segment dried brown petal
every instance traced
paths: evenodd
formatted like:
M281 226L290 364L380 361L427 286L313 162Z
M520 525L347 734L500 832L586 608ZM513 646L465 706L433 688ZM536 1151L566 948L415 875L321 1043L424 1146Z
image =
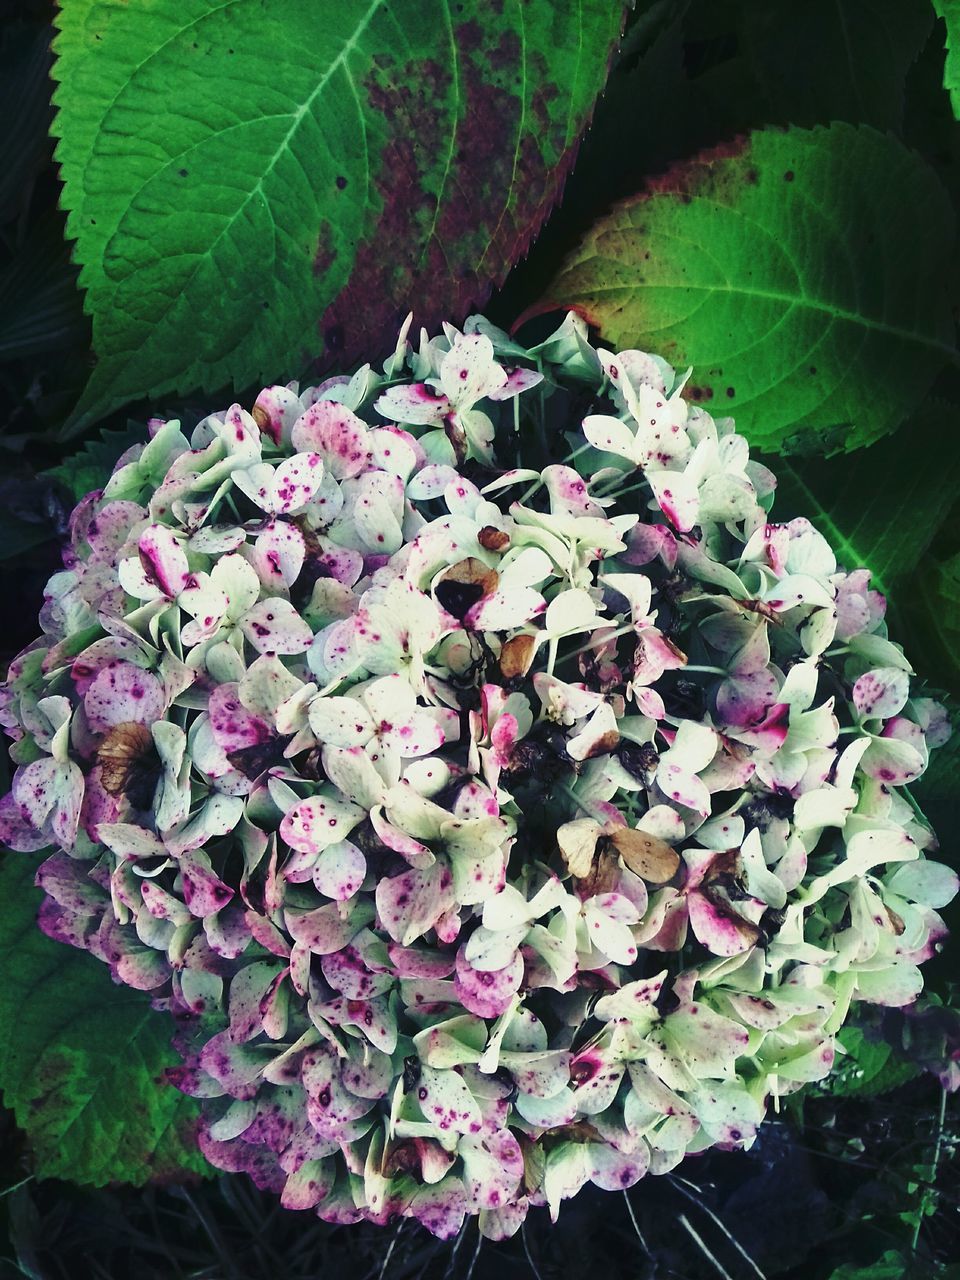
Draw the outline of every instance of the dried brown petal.
M887 916L889 917L890 923L896 936L901 936L905 930L905 923L902 917L901 917L888 906L884 903Z
M510 537L506 532L493 526L485 526L479 531L478 540L481 546L488 551L502 551L510 545Z
M673 848L663 840L639 830L621 828L609 835L609 839L629 869L646 881L653 884L664 884L673 878L680 866L680 858Z
M615 730L608 730L597 739L590 747L586 754L577 758L583 760L590 759L609 754L616 749L620 741L620 733Z
M618 858L610 852L600 851L594 858L590 872L587 876L578 880L578 890L587 897L616 891L621 875Z
M557 832L557 842L566 865L571 874L578 879L584 879L592 873L596 848L601 829L592 818L574 819L562 825Z
M125 722L110 728L97 752L101 784L107 793L114 796L126 796L136 808L147 808L151 803L161 769L160 761L155 749L151 732L147 726L138 722Z
M474 557L469 557L450 567L436 584L435 593L438 601L447 612L462 620L469 610L482 599L494 593L499 585L499 576L496 571Z
M506 641L502 648L499 661L501 675L507 680L525 676L531 667L536 648L536 637L531 634L519 634Z
M122 795L126 789L130 772L153 747L152 735L146 725L138 722L125 722L111 728L98 749L97 757L101 772L101 784L110 795Z

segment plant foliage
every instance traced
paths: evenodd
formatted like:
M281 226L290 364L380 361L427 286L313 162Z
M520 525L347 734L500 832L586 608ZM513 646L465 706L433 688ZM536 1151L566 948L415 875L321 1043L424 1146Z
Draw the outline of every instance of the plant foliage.
M897 428L952 354L952 321L941 269L953 246L953 218L947 197L933 172L891 137L839 123L828 129L763 130L677 166L600 220L553 281L539 307L573 306L612 342L658 351L677 365L693 365L691 398L730 408L755 445L789 452L829 452L860 447Z
M526 248L560 191L623 24L620 3L592 0L579 4L428 0L409 5L363 0L322 5L189 0L143 7L93 0L70 0L61 11L56 45L58 161L99 363L72 420L74 428L145 394L281 379L322 355L347 361L384 340L411 304L428 323L481 299Z
M960 10L958 0L594 0L235 0L225 7L208 0L62 0L54 25L43 0L25 0L0 30L0 553L6 659L31 638L43 584L58 565L72 501L105 484L119 455L146 433L126 409L145 400L191 429L213 390L354 368L361 353L382 353L411 304L419 324L462 319L493 288L489 312L500 325L571 300L602 323L603 344L646 345L693 369L687 394L718 417L730 408L778 473L777 518L806 515L825 533L846 569L863 563L892 598L890 626L932 689L960 692L960 390L955 327L960 288L952 225L960 194ZM893 1024L858 1023L831 1084L805 1104L804 1130L784 1162L775 1125L748 1157L702 1157L709 1181L730 1177L723 1213L769 1277L947 1276L956 1253L937 1180L958 1150L955 1102L930 1130L932 1076L873 1096L918 1065L955 1084L960 1044L949 952L929 966L939 997ZM35 893L19 856L3 866L0 1083L28 1137L7 1144L7 1181L39 1172L95 1182L189 1171L189 1104L173 1105L153 1079L172 1058L144 997L112 987L89 958L59 950L32 929ZM207 1233L220 1252L201 1274L277 1274L279 1265L312 1274L315 1236L293 1229L280 1245L275 1213L227 1178L205 1201L165 1202L177 1256L149 1238L164 1190L122 1200L48 1181L1 1199L20 1275L199 1274L205 1265L189 1237ZM477 1278L621 1264L685 1275L754 1274L708 1204L648 1191L614 1221L584 1210L479 1263ZM956 737L909 792L939 832L949 862L959 821ZM439 1257L404 1238L391 1256L394 1275L474 1275L472 1245ZM769 1195L803 1222L771 1247L753 1199ZM109 1059L103 1041L132 1034L148 1070ZM375 1274L383 1253L352 1234L355 1266ZM820 1188L805 1183L805 1143L821 1152ZM31 1061L59 1085L43 1094L31 1073ZM66 458L59 440L83 432L82 450ZM99 1235L116 1251L88 1264ZM139 1217L134 1257L122 1224ZM337 1266L343 1266L343 1229L332 1228Z
M164 1070L179 1060L170 1045L170 1021L154 1011L144 993L115 988L104 968L91 957L62 947L38 931L35 917L43 895L33 888L34 862L22 855L8 854L0 865L0 967L6 978L0 986L0 1092L19 1123L29 1133L37 1174L101 1186L116 1181L135 1183L207 1172L208 1166L197 1150L194 1134L197 1106L161 1080Z

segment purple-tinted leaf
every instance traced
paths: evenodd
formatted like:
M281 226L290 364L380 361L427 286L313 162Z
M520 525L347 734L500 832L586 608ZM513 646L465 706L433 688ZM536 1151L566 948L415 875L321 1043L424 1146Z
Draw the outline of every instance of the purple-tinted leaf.
M610 0L587 0L572 8L544 0L499 10L477 0L454 6L435 0L404 6L345 4L325 11L323 41L305 58L302 15L286 8L228 10L210 0L186 0L173 23L142 5L119 10L102 0L84 0L60 13L56 52L58 153L93 331L98 363L72 424L78 428L127 400L178 388L238 385L300 367L313 357L342 366L394 349L399 316L412 307L420 324L464 316L525 252L562 188L621 30L625 7ZM272 439L286 431L286 400L276 386L258 416ZM270 76L244 75L245 93L236 95L238 68L262 66L263 50L270 49ZM221 199L211 202L208 180L217 172L233 175ZM140 97L156 108L133 119L127 105ZM227 114L202 104L231 101Z

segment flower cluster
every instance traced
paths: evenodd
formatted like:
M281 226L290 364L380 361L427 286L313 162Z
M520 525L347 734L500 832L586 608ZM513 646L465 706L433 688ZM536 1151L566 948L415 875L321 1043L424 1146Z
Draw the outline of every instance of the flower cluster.
M288 1205L339 1222L409 1216L447 1237L472 1214L491 1238L514 1233L531 1205L557 1206L588 1181L617 1190L709 1147L745 1148L777 1097L828 1074L851 1001L908 1005L945 930L936 912L958 889L953 871L921 856L934 840L906 789L949 733L943 709L911 691L911 667L884 627L884 602L864 570L841 570L826 540L804 519L770 522L775 480L726 421L690 404L674 371L649 354L593 350L576 316L529 352L478 316L412 349L405 329L389 362L309 388L274 386L183 433L178 422L161 422L74 511L64 570L50 579L41 616L43 636L11 664L0 711L19 768L0 809L0 835L18 851L57 847L38 869L46 932L91 952L190 1028L175 1083L203 1100L202 1150L217 1167L247 1171Z

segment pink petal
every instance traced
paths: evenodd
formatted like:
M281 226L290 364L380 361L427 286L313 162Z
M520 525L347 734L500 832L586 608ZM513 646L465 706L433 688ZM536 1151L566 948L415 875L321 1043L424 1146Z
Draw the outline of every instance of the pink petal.
M148 579L170 598L174 598L190 584L191 576L186 555L172 530L162 525L152 525L141 534L138 545L141 564Z
M776 699L778 688L777 679L771 670L767 669L742 677L730 677L723 681L717 691L717 712L725 725L735 728L746 728L762 722Z
M265 721L254 715L240 702L237 683L219 685L210 696L208 707L211 729L216 743L224 752L229 753L266 743L274 736L271 728Z
M368 427L360 418L344 405L334 401L324 400L315 403L303 413L292 429L292 444L298 450L313 450L320 454L328 472L338 480L355 477L365 470L369 463Z
M327 797L315 796L301 801L289 810L281 823L280 830L281 838L294 849L306 853L317 853L329 846L343 840L364 817L364 810L351 803Z
M322 895L340 901L348 900L358 891L366 874L366 860L360 849L350 841L344 840L327 847L320 855L314 868L313 879L315 886Z
M235 892L213 872L206 855L199 852L188 851L180 855L179 864L185 902L192 915L202 918L218 912L233 898Z
M49 839L34 826L25 808L15 800L12 793L8 793L0 799L0 843L17 852L31 852L43 848L49 844Z
M853 686L852 699L860 718L888 718L894 716L903 708L909 695L909 675L898 668L879 668L867 672L859 677Z
M300 399L293 391L283 386L275 385L263 389L258 395L254 406L255 412L253 416L261 426L261 430L276 444L280 445L283 440L289 440L292 428L301 411Z
M543 375L538 371L520 367L510 369L505 366L501 366L506 376L506 381L499 387L488 390L486 394L491 400L500 401L512 398L540 384L543 380Z
M406 946L425 934L455 902L452 877L450 869L440 863L435 863L430 867L408 871L397 876L380 879L375 895L378 914L383 928L396 941Z
M377 399L375 409L388 419L411 425L440 425L451 408L450 402L445 395L438 395L422 383L391 388Z
M690 925L697 938L713 955L727 957L737 955L749 949L754 944L749 934L726 914L713 905L703 893L693 892L688 895L688 908Z
M434 1185L423 1185L416 1191L406 1213L417 1220L434 1235L445 1240L452 1239L462 1227L466 1211L466 1199L460 1179L449 1177Z
M588 1161L591 1172L591 1181L603 1190L612 1191L624 1191L640 1180L646 1174L649 1163L646 1146L641 1144L637 1151L631 1154L623 1153L607 1143L591 1143L588 1149Z
M506 1129L495 1133L464 1137L460 1140L457 1150L464 1163L464 1184L472 1212L488 1209L497 1209L515 1198L524 1170L523 1156L517 1139L510 1130Z
M519 987L524 975L524 964L522 956L516 951L510 963L505 967L498 970L482 972L474 969L465 958L463 946L457 952L455 986L458 998L468 1011L484 1018L496 1018L509 1006Z
M661 765L657 773L657 785L669 799L703 814L710 813L710 794L705 784L694 774L690 773L677 765L667 763Z
M116 725L133 722L149 724L163 716L166 704L162 683L153 674L132 663L120 662L100 671L90 686L84 698L84 706L90 727L96 732L104 732Z
M275 597L257 602L244 616L240 624L243 633L253 646L261 653L277 655L297 655L307 651L313 639L313 631L300 616L289 601Z
M667 471L647 472L647 479L651 486L657 503L672 525L680 532L688 532L697 522L699 515L699 497L697 487L685 474Z
M293 939L318 955L332 954L347 946L369 919L369 913L359 912L354 909L348 916L342 915L338 903L332 902L326 905L308 912L286 911L287 929Z
M284 514L299 510L310 502L320 485L323 474L323 459L318 452L300 452L281 463L274 473L272 500L270 506L273 513Z
M297 526L288 522L274 520L258 535L252 550L251 561L267 591L288 588L296 581L302 568L306 553L306 544L302 533Z

